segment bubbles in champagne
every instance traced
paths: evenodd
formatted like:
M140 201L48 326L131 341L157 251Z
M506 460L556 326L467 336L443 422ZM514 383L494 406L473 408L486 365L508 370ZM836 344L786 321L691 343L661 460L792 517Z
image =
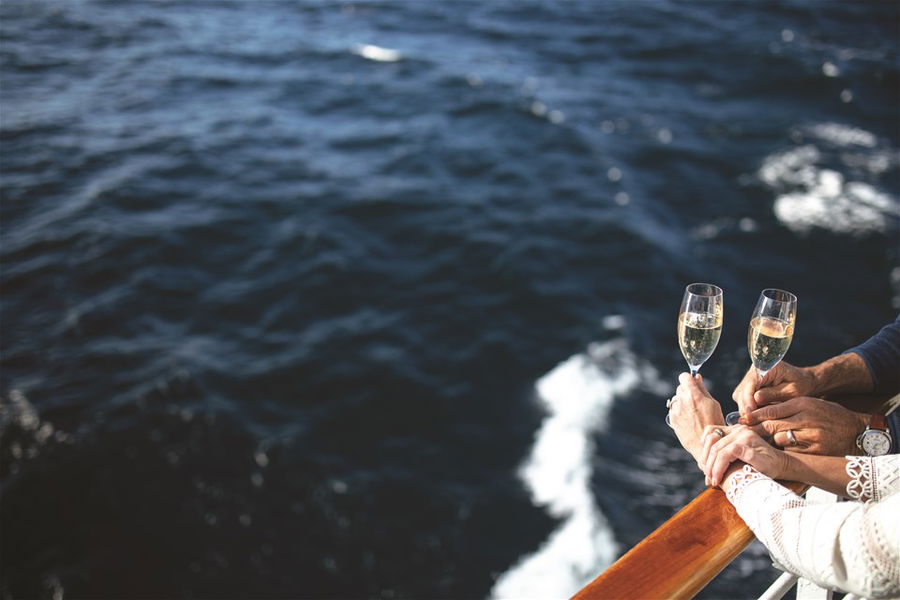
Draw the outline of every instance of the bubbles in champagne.
M767 372L779 362L785 355L791 343L794 329L794 323L770 317L756 317L751 320L748 336L748 347L753 365L760 371Z
M720 310L713 313L687 312L679 314L678 325L678 335L680 348L689 366L693 368L699 368L712 354L718 343L722 328L722 316Z

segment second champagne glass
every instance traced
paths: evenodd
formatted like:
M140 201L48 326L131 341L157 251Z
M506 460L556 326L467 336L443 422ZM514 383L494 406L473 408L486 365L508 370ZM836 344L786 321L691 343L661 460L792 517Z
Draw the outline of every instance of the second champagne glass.
M695 376L701 367L715 350L722 331L724 303L722 289L717 286L706 283L693 283L686 287L679 312L677 330L680 349L690 369L691 377ZM668 414L665 423L670 424Z
M792 293L782 290L769 288L761 292L749 325L747 345L751 360L758 376L758 384L762 384L768 372L783 359L792 341L795 325L797 309L797 297ZM726 423L732 425L737 423L740 415L737 411L726 415Z

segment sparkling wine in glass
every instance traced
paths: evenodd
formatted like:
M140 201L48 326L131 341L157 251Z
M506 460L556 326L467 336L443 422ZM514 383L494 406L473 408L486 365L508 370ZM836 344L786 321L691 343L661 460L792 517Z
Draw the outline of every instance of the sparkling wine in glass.
M753 313L748 330L748 349L752 363L758 375L758 385L762 384L768 372L783 359L792 341L795 326L797 307L797 298L792 293L777 289L765 289L761 293ZM737 411L727 414L726 421L729 425L737 423L740 415Z
M717 286L706 283L694 283L687 286L684 293L678 317L677 329L679 346L690 370L691 376L695 376L701 367L708 359L716 348L722 331L724 303L722 289ZM669 424L668 414L665 421Z

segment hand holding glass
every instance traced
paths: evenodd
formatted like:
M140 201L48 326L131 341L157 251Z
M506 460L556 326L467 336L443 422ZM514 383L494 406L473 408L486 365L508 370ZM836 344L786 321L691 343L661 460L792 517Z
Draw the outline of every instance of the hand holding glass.
M777 289L766 289L761 292L750 322L748 333L748 349L752 363L758 374L758 385L762 384L768 372L783 359L791 343L795 326L797 307L797 298L792 293ZM726 415L726 423L732 425L738 422L741 413L733 412Z
M722 331L724 302L722 289L715 285L704 283L693 283L686 287L679 312L677 330L680 349L690 369L691 377L695 376L701 367L715 350ZM668 414L665 423L670 424Z

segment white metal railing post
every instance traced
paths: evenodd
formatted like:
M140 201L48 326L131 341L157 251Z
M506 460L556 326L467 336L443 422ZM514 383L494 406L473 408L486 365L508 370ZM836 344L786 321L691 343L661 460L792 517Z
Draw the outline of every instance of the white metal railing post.
M832 600L833 596L833 592L818 586L814 583L806 579L800 578L797 582L797 600Z
M790 573L785 572L760 596L758 600L779 600L785 596L790 589L794 586L798 579L798 576Z

